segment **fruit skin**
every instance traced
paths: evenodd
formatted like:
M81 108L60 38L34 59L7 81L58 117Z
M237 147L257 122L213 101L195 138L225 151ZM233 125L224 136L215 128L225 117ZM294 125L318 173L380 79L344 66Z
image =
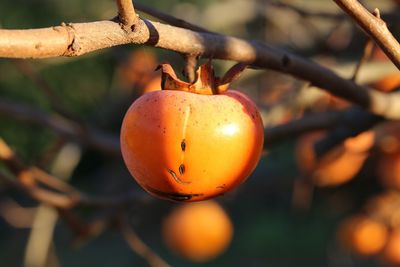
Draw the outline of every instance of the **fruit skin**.
M255 105L250 99L240 92L229 90L221 94L213 95L203 95L187 92L167 90L146 93L134 102L127 112L123 121L121 131L121 149L124 160L131 174L142 187L150 193L161 198L177 201L196 201L211 198L226 192L243 182L255 168L261 155L264 135L261 117Z
M348 249L360 255L365 256L370 256L378 254L384 247L386 243L388 236L388 231L386 226L378 221L368 217L364 215L356 215L345 220L339 227L339 238L343 246Z
M204 201L195 203L185 204L175 209L166 219L163 223L163 228L162 230L164 239L168 247L176 253L192 261L199 262L203 262L211 260L226 250L231 241L233 233L233 226L228 216L218 203L212 201Z

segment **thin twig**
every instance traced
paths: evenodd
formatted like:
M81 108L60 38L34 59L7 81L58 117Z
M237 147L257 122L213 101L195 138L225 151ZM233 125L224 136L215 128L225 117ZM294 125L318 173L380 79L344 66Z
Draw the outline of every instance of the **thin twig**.
M10 61L20 72L31 80L34 85L42 91L49 101L52 109L55 111L68 118L78 121L77 117L65 108L65 104L63 100L56 94L54 89L27 61L14 59Z
M194 82L196 74L195 71L196 71L197 61L197 57L193 55L185 55L185 59L184 74L187 78L189 82Z
M374 42L370 39L368 39L364 47L363 53L359 61L358 61L352 76L351 79L354 82L356 82L361 69L362 65L370 59L368 58L370 58L375 46Z
M86 126L82 126L79 122L72 121L57 115L49 114L37 108L13 102L0 99L0 116L9 116L15 119L47 127L53 129L53 130L66 138L73 140L79 143L99 150L111 155L120 156L119 141L117 137Z
M150 247L146 245L128 223L127 215L122 215L118 222L118 227L122 235L129 246L133 251L145 260L146 260L150 267L169 267L170 265L165 262L160 256L150 249Z
M199 32L212 33L214 33L213 32L194 24L188 22L182 19L177 18L152 7L138 3L135 4L137 10L138 10L162 21L174 26L191 30Z
M267 1L268 4L275 7L291 10L303 17L309 17L318 18L326 20L327 19L336 21L345 19L347 17L343 14L337 14L330 12L322 12L324 11L315 12L304 9L298 6L296 6L292 4L288 1L278 1L280 2L274 1Z
M17 180L5 173L0 173L0 179L4 181L8 184L24 192L37 201L45 203L58 208L64 208L62 209L72 208L78 205L84 206L101 207L107 207L123 205L132 201L147 201L149 198L145 195L133 191L125 193L122 193L111 196L93 196L82 192L59 179L35 167L27 167L22 162L1 137L0 140L0 161L4 162L11 172L17 176ZM46 184L46 189L40 186L39 182ZM65 192L60 192L58 188L64 188ZM39 173L40 178L37 177Z
M370 12L362 5L356 0L334 0L337 4L339 6L355 20L360 27L375 41L396 66L400 69L400 45L389 30L386 24L380 17L378 9L375 9L374 14Z
M132 26L136 25L138 21L138 17L136 15L132 0L116 0L116 2L118 9L118 14L119 20L123 25L126 29L129 28L133 30Z

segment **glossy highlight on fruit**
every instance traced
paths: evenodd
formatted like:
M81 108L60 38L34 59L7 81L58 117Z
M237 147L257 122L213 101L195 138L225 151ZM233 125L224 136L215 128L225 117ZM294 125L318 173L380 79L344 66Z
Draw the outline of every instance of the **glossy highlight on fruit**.
M134 102L126 114L122 124L121 133L121 149L124 160L129 170L138 183L148 192L161 198L177 201L195 201L207 199L223 194L243 182L250 174L256 166L260 157L263 146L263 127L260 115L254 103L246 96L238 91L228 90L214 94L206 94L205 82L208 77L204 71L198 73L203 86L204 92L200 93L190 92L192 84L178 90L165 90L176 85L171 77L164 78L164 90L146 93Z
M208 261L216 257L226 250L231 241L233 233L233 226L229 217L220 205L213 201L204 201L195 203L185 204L175 209L166 219L163 224L163 237L168 247L177 254L189 260L196 262L203 262Z

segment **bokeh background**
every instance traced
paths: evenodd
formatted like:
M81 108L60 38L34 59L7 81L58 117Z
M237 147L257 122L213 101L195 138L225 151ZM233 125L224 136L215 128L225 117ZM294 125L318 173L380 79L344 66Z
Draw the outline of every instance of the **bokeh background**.
M161 224L166 215L177 205L145 196L141 201L134 201L124 208L129 211L129 222L144 242L173 266L272 266L276 267L349 266L384 266L380 257L363 257L347 251L341 246L336 234L338 226L343 219L361 212L370 198L388 190L381 182L377 164L380 155L374 148L367 152L364 164L350 181L331 187L315 187L306 182L309 177L302 172L295 154L300 135L268 145L257 168L249 179L237 190L217 199L227 211L234 225L234 238L228 250L213 261L199 264L182 259L169 251L161 238ZM36 165L63 178L83 191L96 195L113 195L132 190L144 193L128 173L119 155L90 148L73 139L55 133L52 129L4 111L5 104L22 108L27 107L54 116L63 112L77 121L117 138L124 113L132 102L145 91L159 86L159 78L154 70L160 62L170 62L178 71L184 68L183 56L169 51L128 45L108 49L75 58L62 58L24 61L0 59L0 135L26 163ZM328 66L344 77L350 78L363 52L367 37L332 1L322 0L265 1L259 0L180 1L138 0L134 2L150 6L213 31L245 38L259 40ZM0 183L0 263L2 267L25 266L86 266L147 266L146 262L132 252L115 227L108 227L89 237L77 237L53 210L39 205L20 192ZM266 127L272 127L307 114L342 108L324 92L290 76L267 70L252 70L247 70L234 87L247 93L258 105ZM117 12L115 2L110 0L83 1L79 0L60 1L42 0L0 0L0 27L12 29L45 27L70 22L83 22L114 18ZM397 70L377 48L362 68L357 79L358 83L369 84ZM378 7L394 35L399 36L400 8L395 1L385 0L361 1L371 10ZM113 211L109 209L78 208L75 212L86 220L93 220ZM42 244L49 238L50 247L45 252L45 265L35 264L35 255L43 254ZM221 76L234 62L214 60L216 71ZM139 12L142 17L152 17Z

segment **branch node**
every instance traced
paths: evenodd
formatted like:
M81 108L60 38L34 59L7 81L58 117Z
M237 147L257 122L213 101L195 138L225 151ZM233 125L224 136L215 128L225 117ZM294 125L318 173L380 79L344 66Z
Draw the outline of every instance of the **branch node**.
M132 0L116 0L116 2L118 9L118 18L121 25L124 30L128 32L134 30L135 28L134 26L138 23L139 19L139 18L135 12L134 6L133 5Z

